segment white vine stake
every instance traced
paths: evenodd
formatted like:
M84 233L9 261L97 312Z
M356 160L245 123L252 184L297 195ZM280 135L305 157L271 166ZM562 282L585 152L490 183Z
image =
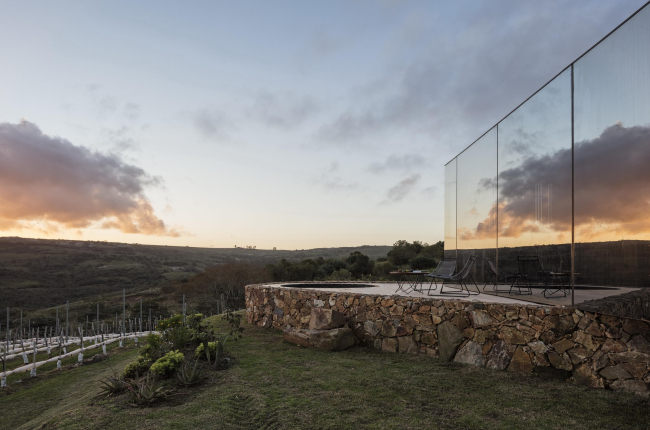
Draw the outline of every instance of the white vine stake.
M0 388L5 388L6 386L6 377L3 377L0 381Z
M61 361L59 358L57 361L57 369L60 370L61 368Z
M79 353L78 356L78 362L81 363L83 362L83 353Z

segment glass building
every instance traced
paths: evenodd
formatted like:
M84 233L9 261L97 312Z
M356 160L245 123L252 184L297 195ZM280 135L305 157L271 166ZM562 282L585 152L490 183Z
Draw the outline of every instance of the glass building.
M478 283L489 273L486 258L493 259L502 271L517 272L517 256L538 255L545 270L573 273L575 284L650 287L650 2L602 40L570 65L447 164L445 170L445 258L457 258L460 268L471 254L479 257L473 275Z

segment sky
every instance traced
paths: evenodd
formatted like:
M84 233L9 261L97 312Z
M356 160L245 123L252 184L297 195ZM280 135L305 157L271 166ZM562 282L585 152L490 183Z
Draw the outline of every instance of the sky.
M318 2L265 0L232 2L174 2L0 1L0 209L0 235L207 247L255 246L259 248L298 249L341 246L389 245L400 239L433 243L444 238L444 165L525 99L645 3L639 0L505 1L423 1L357 0Z

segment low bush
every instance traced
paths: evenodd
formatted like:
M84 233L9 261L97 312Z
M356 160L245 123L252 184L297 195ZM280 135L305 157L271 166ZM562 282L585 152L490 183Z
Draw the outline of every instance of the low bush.
M205 352L205 348L204 343L201 343L196 349L195 353L197 358L199 358L206 359L207 357ZM208 350L210 354L210 357L215 357L216 355L218 341L214 342L208 342Z
M143 375L151 368L152 364L152 360L148 359L149 358L143 356L139 356L135 361L127 365L123 373L123 378L135 378L139 375Z
M169 318L161 320L157 325L157 329L162 331L170 329L177 327L181 327L183 324L183 315L177 314Z
M168 351L162 336L159 334L151 333L144 337L145 344L140 351L140 355L148 359L153 362L165 355Z
M184 355L179 351L170 351L158 360L151 366L150 371L154 374L163 377L168 377L173 375L180 367L183 363L184 359Z

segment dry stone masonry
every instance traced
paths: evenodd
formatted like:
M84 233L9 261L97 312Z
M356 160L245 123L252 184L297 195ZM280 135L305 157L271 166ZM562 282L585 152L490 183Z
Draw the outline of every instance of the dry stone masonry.
M472 365L524 373L553 371L565 374L576 382L593 387L631 391L648 397L650 350L650 324L644 321L582 311L565 307L552 307L492 304L467 301L368 295L255 285L248 285L246 289L247 317L248 323L285 330L285 337L294 337L294 342L307 346L319 346L328 349L342 349L349 342L391 352L429 355Z

